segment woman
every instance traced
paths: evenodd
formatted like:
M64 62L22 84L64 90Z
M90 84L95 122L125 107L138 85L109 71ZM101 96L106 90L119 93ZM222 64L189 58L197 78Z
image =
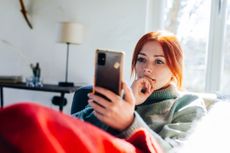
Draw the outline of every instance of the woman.
M88 95L89 99L88 101L89 105L83 110L73 115L91 123L107 131L112 134L122 138L128 138L137 128L144 128L148 130L166 152L170 151L174 147L181 143L187 134L192 125L193 121L200 119L206 112L206 110L202 100L195 95L186 95L178 91L182 89L183 77L183 53L177 38L172 33L159 31L145 34L138 42L135 48L132 60L132 72L135 76L135 79L130 89L126 83L123 84L125 95L124 99L110 91L99 87L95 87L96 91L107 97L110 101L91 93Z

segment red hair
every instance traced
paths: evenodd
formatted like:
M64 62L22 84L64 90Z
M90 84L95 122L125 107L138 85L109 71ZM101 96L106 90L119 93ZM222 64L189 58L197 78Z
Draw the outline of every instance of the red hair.
M137 61L137 57L143 46L146 42L153 41L157 41L161 46L163 50L165 58L166 58L166 63L173 74L174 75L174 79L176 82L179 89L181 89L183 84L183 52L178 40L177 40L176 36L169 32L162 31L159 31L155 32L150 32L141 37L139 41L137 43L133 53L131 69L132 75L135 71L135 66Z

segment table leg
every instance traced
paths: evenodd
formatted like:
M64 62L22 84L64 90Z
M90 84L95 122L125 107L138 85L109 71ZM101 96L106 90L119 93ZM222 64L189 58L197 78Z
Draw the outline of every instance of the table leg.
M0 105L2 109L4 105L4 102L3 99L4 101L3 96L3 87L0 87Z
M64 97L65 93L61 93L61 96L55 96L52 98L52 102L54 105L58 105L59 107L59 111L62 112L63 111L63 107L67 104L67 99Z

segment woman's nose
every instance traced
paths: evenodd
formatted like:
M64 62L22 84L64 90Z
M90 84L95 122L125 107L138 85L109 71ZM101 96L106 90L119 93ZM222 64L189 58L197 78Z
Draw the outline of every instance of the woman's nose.
M152 71L149 67L145 67L147 68L144 68L144 74L151 74L152 72Z

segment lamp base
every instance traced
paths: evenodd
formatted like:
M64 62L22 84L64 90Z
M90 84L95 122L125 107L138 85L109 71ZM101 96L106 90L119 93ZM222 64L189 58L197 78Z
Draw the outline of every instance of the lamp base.
M74 85L74 83L72 82L59 82L58 85L64 87L73 87Z

